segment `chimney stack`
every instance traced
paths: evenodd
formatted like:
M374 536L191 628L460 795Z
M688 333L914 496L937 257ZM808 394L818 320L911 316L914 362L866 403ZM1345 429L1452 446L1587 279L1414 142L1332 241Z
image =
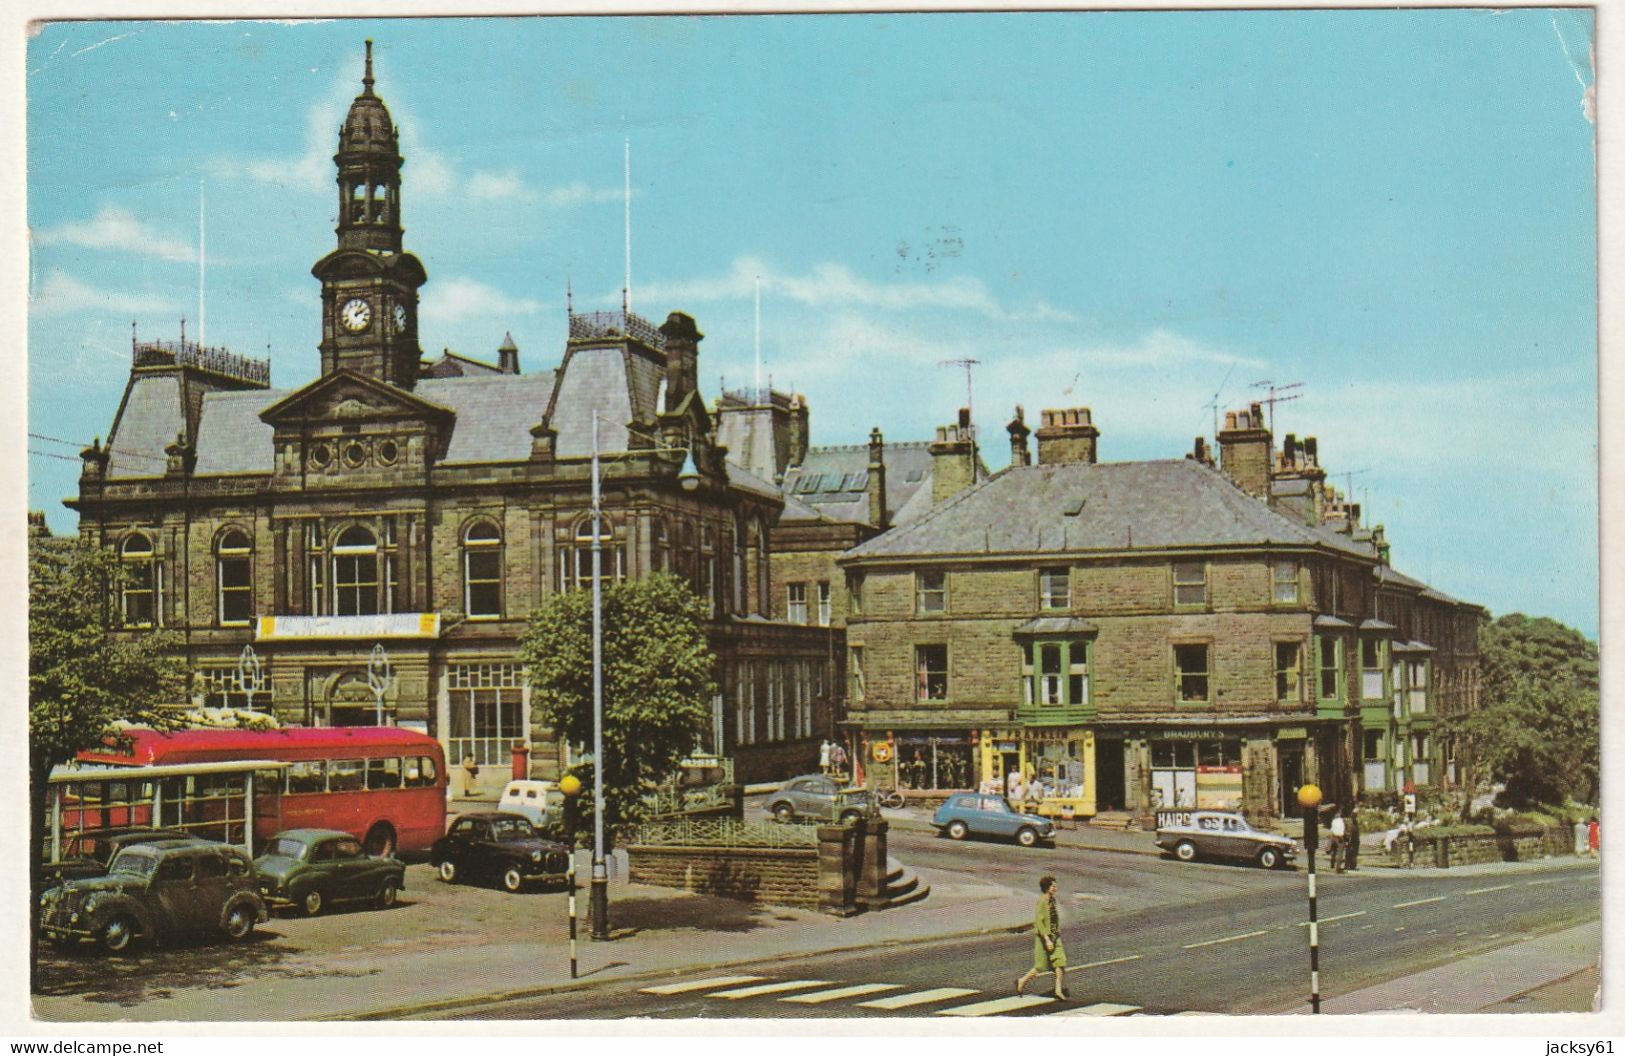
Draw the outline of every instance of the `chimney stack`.
M974 483L976 458L973 434L968 425L944 425L937 428L935 441L929 447L933 459L932 478L932 503L938 504ZM961 422L969 416L961 412Z
M884 530L890 526L885 503L886 486L886 471L884 461L884 443L881 431L875 426L869 437L869 462L866 488L868 503L869 523L880 530Z
M510 332L506 332L504 340L498 350L498 368L501 373L516 375L520 373L519 364L519 350Z
M1007 425L1011 446L1011 466L1025 467L1031 464L1031 457L1028 441L1030 430L1025 424L1023 406L1015 405L1015 418Z
M1211 468L1214 463L1212 453L1207 444L1205 437L1197 436L1194 440L1193 450L1185 457Z
M1043 465L1063 463L1096 463L1099 431L1092 423L1091 412L1087 406L1067 409L1046 409L1042 411L1042 424L1036 434L1038 442L1038 464Z
M680 312L672 312L659 330L665 339L666 361L666 406L660 410L673 411L691 394L697 391L697 366L698 344L704 337L691 316Z
M1221 472L1242 490L1260 499L1268 499L1272 472L1272 436L1264 424L1261 404L1255 402L1245 411L1226 411L1224 429L1218 434Z

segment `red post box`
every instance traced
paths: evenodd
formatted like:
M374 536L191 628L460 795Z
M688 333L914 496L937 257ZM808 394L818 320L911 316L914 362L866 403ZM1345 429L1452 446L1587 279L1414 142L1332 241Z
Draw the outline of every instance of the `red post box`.
M523 742L515 741L512 747L512 779L522 780L529 778L528 763L528 757L531 749Z

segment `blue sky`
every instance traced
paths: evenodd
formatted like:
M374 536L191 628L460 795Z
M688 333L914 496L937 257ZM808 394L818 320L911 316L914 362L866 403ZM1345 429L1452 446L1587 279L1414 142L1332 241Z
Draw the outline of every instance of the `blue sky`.
M336 130L361 78L363 39L375 39L377 88L403 131L405 243L426 264L421 344L488 359L511 330L527 371L552 368L563 350L567 279L580 309L618 305L623 267L622 144L632 142L632 308L657 321L680 309L699 320L703 390L751 382L756 280L761 279L763 373L808 395L815 443L860 443L875 424L891 439L925 439L965 401L965 374L940 361L975 357L974 406L990 465L1004 465L1012 407L1092 407L1104 460L1180 457L1221 411L1264 395L1254 382L1302 383L1302 398L1276 407L1276 434L1318 435L1322 462L1387 529L1398 568L1499 613L1522 609L1597 633L1596 226L1590 11L1196 12L46 24L28 46L29 504L71 532L78 446L108 430L127 376L131 320L145 339L198 336L198 188L207 195L207 343L272 358L274 385L296 387L318 374L319 289L308 268L334 245Z

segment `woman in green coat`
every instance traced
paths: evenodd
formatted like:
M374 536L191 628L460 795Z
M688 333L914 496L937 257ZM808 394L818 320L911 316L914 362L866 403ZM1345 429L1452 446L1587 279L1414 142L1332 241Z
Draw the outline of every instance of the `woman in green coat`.
M1016 993L1022 995L1026 984L1042 973L1053 972L1055 979L1055 998L1062 1000L1068 999L1064 987L1064 972L1067 962L1065 951L1061 940L1058 907L1056 899L1056 879L1052 876L1043 876L1039 883L1041 896L1037 903L1034 925L1034 967L1016 981Z

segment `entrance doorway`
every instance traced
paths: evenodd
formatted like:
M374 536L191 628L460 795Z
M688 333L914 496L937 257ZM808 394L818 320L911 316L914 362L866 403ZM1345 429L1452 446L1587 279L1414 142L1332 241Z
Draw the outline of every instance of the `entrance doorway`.
M1283 817L1296 816L1301 810L1297 801L1297 792L1303 783L1304 750L1301 745L1283 745L1278 745L1279 770L1281 782L1280 794L1281 812Z
M1120 740L1096 740L1096 812L1125 810L1126 805L1124 759L1124 742Z

